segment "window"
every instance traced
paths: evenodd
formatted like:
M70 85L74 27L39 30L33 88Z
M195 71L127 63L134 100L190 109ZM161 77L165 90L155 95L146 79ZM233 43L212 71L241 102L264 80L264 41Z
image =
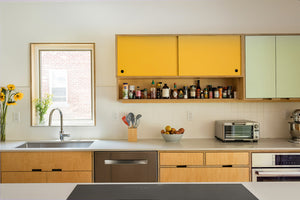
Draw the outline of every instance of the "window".
M31 44L31 96L32 100L38 98L43 98L49 93L52 97L53 102L44 118L48 120L51 109L55 108L59 108L62 110L64 119L64 125L75 126L88 126L95 125L94 79L94 44L55 44L51 43L47 44L35 44ZM40 125L34 103L33 102L32 107L32 126ZM59 114L53 114L53 125L59 125Z

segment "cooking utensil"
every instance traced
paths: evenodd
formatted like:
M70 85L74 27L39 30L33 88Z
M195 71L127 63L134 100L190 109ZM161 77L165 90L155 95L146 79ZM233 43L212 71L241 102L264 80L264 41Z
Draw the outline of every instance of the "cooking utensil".
M131 119L129 113L126 117L126 121L127 121L129 128L130 126Z
M139 113L136 117L135 127L137 128L139 124L140 120L140 118L143 116L140 114Z
M129 121L130 121L131 125L130 127L134 127L135 119L134 115L131 111L130 114L129 112L127 116Z
M129 123L127 121L125 115L124 117L123 115L122 120L128 127L129 125Z

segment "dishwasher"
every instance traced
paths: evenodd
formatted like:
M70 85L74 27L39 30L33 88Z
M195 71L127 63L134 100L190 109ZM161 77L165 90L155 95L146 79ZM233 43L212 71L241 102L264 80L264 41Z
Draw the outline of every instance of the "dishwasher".
M94 182L158 182L158 166L157 162L158 158L156 151L110 151L108 152L103 151L99 152L94 152Z

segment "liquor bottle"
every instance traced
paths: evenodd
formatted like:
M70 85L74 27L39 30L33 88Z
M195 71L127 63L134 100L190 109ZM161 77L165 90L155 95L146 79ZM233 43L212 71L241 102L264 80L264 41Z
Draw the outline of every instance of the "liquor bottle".
M196 98L199 99L200 99L201 95L201 89L200 84L200 80L197 80L197 84L196 93Z
M188 99L188 87L185 85L183 88L184 99Z
M176 83L174 83L174 88L172 93L172 97L173 99L177 99L178 97L178 93Z
M164 84L164 87L162 89L162 98L165 99L169 99L170 97L170 88L166 85L168 84Z
M152 80L152 84L150 90L150 98L152 99L156 99L156 90L154 80Z

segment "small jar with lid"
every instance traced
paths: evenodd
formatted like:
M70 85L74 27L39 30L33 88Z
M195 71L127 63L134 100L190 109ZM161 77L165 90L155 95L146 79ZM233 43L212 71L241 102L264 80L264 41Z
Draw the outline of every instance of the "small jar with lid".
M207 99L208 99L209 95L208 93L208 89L206 88L204 88L204 98Z
M135 97L136 95L136 99L141 99L141 91L139 87L140 86L137 86L136 93Z
M227 98L227 87L224 87L223 89L222 98Z

